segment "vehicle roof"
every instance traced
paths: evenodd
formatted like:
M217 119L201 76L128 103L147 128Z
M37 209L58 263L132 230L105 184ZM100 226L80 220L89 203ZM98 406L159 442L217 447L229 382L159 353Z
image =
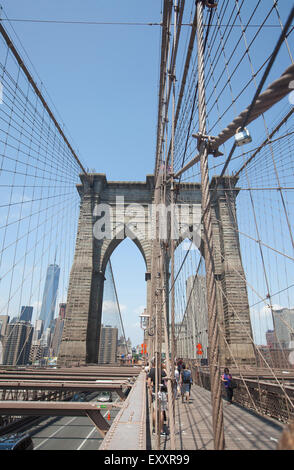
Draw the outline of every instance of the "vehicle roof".
M24 438L28 438L30 437L28 434L24 433L14 433L16 434L12 434L1 436L0 437L0 448L10 444L12 445L15 444Z

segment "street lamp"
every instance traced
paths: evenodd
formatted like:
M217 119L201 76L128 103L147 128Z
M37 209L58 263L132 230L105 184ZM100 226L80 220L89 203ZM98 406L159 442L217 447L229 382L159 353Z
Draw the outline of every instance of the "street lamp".
M146 360L146 355L147 353L146 348L147 348L145 335L145 331L148 329L149 325L150 315L148 314L147 313L145 308L143 313L139 316L140 318L140 326L143 330L143 338L142 351L142 355Z
M145 309L143 314L140 315L140 326L144 331L148 328L149 324L150 315L146 313L146 309Z

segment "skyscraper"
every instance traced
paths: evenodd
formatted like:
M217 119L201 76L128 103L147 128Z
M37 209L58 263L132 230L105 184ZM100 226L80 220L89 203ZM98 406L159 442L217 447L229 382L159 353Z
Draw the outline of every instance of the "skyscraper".
M55 325L54 334L53 334L51 346L52 350L52 355L54 356L58 356L61 341L65 318L66 307L66 303L60 303L59 306L59 315L56 321Z
M0 315L0 336L4 336L6 331L7 326L9 322L10 318L8 315Z
M32 318L33 311L33 307L31 306L22 306L21 309L20 319L18 320L22 321L31 322Z
M7 330L3 346L3 364L14 365L18 365L27 364L29 360L29 355L31 346L33 331L33 327L30 323L21 321L17 321L8 325L7 326Z
M43 321L43 331L46 331L47 328L49 328L54 317L59 279L60 272L60 268L57 264L52 264L48 266L46 278L40 315L39 319Z
M273 319L276 337L280 348L284 348L283 349L291 347L292 343L294 340L294 332L293 334L294 326L294 309L282 308L278 309L273 309Z
M3 358L4 348L5 336L8 323L9 325L9 321L10 317L7 315L0 315L0 364L3 364Z
M105 328L102 324L101 331L99 350L99 355L98 362L99 364L108 363L117 363L117 351L118 333L118 329L106 325Z

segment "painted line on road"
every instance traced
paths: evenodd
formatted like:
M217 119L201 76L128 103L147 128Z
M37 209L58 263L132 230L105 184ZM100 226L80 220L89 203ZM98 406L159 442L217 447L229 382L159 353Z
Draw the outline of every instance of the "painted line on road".
M60 427L53 433L47 438L39 444L36 446L34 446L34 450L35 450L41 446L55 435L62 429L76 419L76 417L73 418L67 423Z
M81 450L81 449L86 442L94 432L96 429L95 425L93 428L87 436L82 442L77 449L77 450ZM108 413L108 409L105 414L103 415L104 419ZM120 398L117 398L114 403L116 403L119 399Z
M93 428L90 432L82 442L78 448L77 449L77 450L81 450L81 449L85 443L96 430L96 427L93 427Z
M61 430L65 427L67 426L77 418L75 417L74 416L71 420L59 428L47 438L40 443L36 446L34 446L34 450L35 450L40 447L46 442L49 440ZM78 450L80 450L83 446L87 440L96 429L95 425L88 435L82 442L77 449ZM119 401L119 397L115 400L114 404L115 403ZM108 411L106 411L106 413L102 416L105 417L108 413Z

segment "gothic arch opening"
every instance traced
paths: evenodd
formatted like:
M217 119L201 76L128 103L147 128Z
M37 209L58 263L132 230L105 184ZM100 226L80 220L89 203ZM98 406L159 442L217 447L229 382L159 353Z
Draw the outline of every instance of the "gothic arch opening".
M117 298L119 305L125 332L126 340L130 339L133 347L142 344L143 332L140 326L140 320L139 315L141 315L146 307L147 303L147 291L148 287L145 280L146 264L144 257L139 254L137 244L128 237L121 241L112 252L111 256L108 258L111 262L114 280L116 286ZM108 317L107 310L109 305L108 298L109 288L107 276L108 268L107 268L104 285L102 309L101 324L104 324Z
M146 269L147 270L149 266L150 262L150 250L149 243L144 240L137 238L132 232L123 230L116 237L111 240L105 240L101 249L102 260L101 261L101 271L104 273L108 262L110 258L120 244L126 239L132 241L136 245L140 252L144 260ZM129 235L128 237L127 232Z

